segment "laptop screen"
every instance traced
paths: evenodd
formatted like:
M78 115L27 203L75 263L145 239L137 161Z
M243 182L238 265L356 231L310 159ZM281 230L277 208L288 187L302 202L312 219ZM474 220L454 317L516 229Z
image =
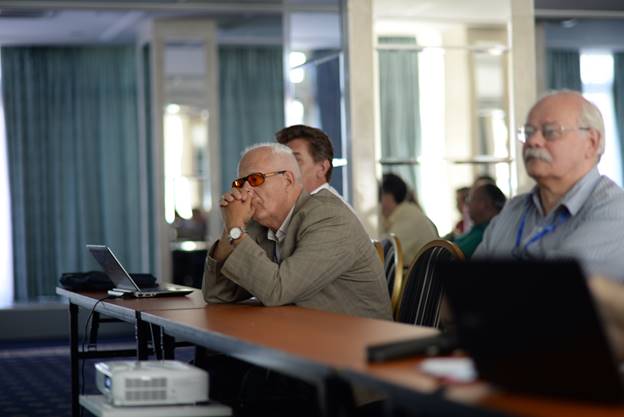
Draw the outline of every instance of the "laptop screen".
M543 261L480 260L462 263L446 263L440 265L440 273L446 288L446 295L456 324L459 343L472 356L481 378L513 390L576 398L609 401L622 401L624 392L615 360L582 270L574 260Z
M102 245L87 245L88 249L117 288L125 289L135 291L140 291L140 288L137 286L109 248Z

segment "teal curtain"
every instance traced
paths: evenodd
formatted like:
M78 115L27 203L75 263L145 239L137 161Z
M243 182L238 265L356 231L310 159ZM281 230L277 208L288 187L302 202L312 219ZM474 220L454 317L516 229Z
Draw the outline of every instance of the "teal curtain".
M578 91L582 91L582 84L580 72L580 55L578 51L570 50L547 49L547 88L551 90L568 89Z
M97 268L85 248L86 243L109 244L132 272L141 266L141 236L138 198L140 186L139 180L135 52L131 47L89 47L55 48L2 48L3 96L5 106L10 183L12 200L15 283L15 299L24 300L54 294L58 279L62 272L87 270Z
M231 182L237 175L236 167L241 153L246 147L259 142L272 142L276 131L284 127L284 101L283 56L281 47L262 47L220 46L219 51L220 105L220 124L222 180L223 191L229 189Z
M381 50L379 52L379 72L381 151L382 159L394 158L407 159L415 159L420 155L421 141L418 74L418 52L414 50ZM393 172L401 177L414 188L417 180L418 165L400 165L398 166L384 166L384 172ZM379 39L379 44L415 44L415 38L403 38L385 37Z
M615 114L617 129L619 137L620 151L620 160L624 162L624 52L613 53L614 59L614 72L613 95Z

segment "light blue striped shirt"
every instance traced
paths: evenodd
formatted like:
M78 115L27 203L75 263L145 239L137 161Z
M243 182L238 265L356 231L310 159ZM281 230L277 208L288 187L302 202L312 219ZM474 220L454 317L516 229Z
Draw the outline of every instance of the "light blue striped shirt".
M599 274L624 282L624 191L608 178L599 174L598 170L595 166L564 196L555 209L545 216L540 201L537 186L529 193L519 195L510 200L499 215L492 220L485 233L483 240L475 252L473 258L502 257L512 257L529 259L564 258L574 257L579 260L588 274Z

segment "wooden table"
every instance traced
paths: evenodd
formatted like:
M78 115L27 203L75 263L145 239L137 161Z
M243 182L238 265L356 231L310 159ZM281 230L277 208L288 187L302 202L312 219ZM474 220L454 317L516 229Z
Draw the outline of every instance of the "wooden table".
M385 321L361 318L290 306L274 307L234 304L208 305L204 304L200 291L190 296L154 299L105 300L96 306L96 311L136 324L138 347L147 338L141 329L152 324L160 327L168 337L180 338L253 364L271 369L314 384L319 388L321 403L331 403L327 380L336 379L377 389L403 407L429 414L463 416L490 416L510 415L530 417L563 416L584 417L605 417L624 416L624 406L614 407L496 392L486 384L446 385L418 370L422 357L376 364L366 362L365 351L368 345L433 335L437 330ZM77 307L92 308L103 293L79 293L58 289L56 292L69 298L72 341L72 371L78 362L77 331ZM144 359L146 348L137 348L137 358Z
M339 378L344 382L360 382L375 387L388 394L395 395L398 391L385 382L379 383L371 372L372 367L366 361L366 345L404 340L434 335L438 330L386 321L362 318L291 306L266 308L258 306L224 304L220 305L209 305L200 310L146 311L142 312L142 319L159 326L167 333L213 350L223 352L247 362L281 372L315 385L319 393L319 402L324 405L343 402L344 398L335 398L330 391L331 381ZM414 370L413 374L422 381L418 388L404 390L410 398L409 406L418 410L429 410L439 415L472 416L501 416L496 409L476 408L463 402L451 401L431 394L439 387L438 382ZM371 375L372 384L358 375ZM332 411L325 408L326 414L331 415Z
M404 407L443 415L476 415L481 416L507 414L531 417L562 416L583 417L607 417L624 416L624 406L613 406L498 392L486 383L457 384L447 385L421 371L419 367L422 357L381 363L367 363L365 355L367 345L428 336L437 332L432 329L378 320L366 319L290 306L269 308L265 307L225 304L207 306L202 310L146 311L141 315L144 321L160 325L164 331L217 351L225 352L242 360L314 382L335 374L350 382L379 389Z
M351 381L375 387L382 390L399 403L408 408L418 408L420 401L412 396L413 392L426 392L435 393L451 401L461 403L484 410L497 411L516 416L529 417L551 417L555 416L578 417L624 417L624 405L610 405L544 397L538 396L503 392L495 390L491 385L481 382L466 384L445 384L423 373L419 368L420 364L425 358L420 356L408 359L397 360L384 363L370 364L364 370L346 369L342 371L342 376Z
M144 311L141 316L144 321L158 325L167 333L220 352L224 352L243 360L300 378L307 375L314 376L345 367L363 370L367 367L364 347L368 344L402 340L436 334L436 330L423 327L409 326L388 321L361 318L292 306L270 307L231 304L208 305L200 310L172 310Z

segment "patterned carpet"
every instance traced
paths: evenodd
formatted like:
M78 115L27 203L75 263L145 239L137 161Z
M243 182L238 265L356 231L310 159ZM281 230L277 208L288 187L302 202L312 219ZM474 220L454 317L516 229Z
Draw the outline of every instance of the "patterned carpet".
M71 413L70 396L71 390L69 349L66 341L33 343L15 346L0 346L0 417L70 417ZM89 394L97 393L94 382L94 364L101 360L91 360L85 362L84 373L84 379L86 383L84 393ZM185 349L176 350L177 359L184 360L186 356L191 357L192 352ZM110 343L102 346L109 348L129 348L128 343ZM91 416L89 412L83 411L83 417Z
M29 355L18 355L14 357L1 357L0 362L0 408L2 415L8 417L70 417L70 385L69 354L59 354L47 356L37 355L30 351ZM93 379L93 372L89 369L89 376L85 368L86 379Z

